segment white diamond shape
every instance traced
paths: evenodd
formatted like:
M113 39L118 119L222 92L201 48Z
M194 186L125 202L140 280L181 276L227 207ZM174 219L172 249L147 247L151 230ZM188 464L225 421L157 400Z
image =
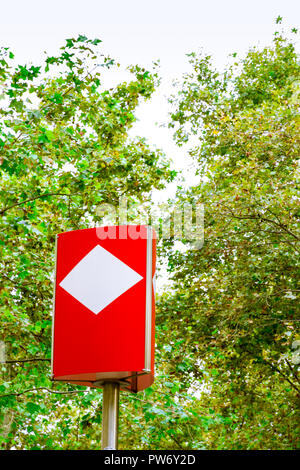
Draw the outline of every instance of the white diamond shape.
M116 257L99 245L97 245L76 265L62 281L59 285L82 304L96 314L97 314L122 294L144 278Z

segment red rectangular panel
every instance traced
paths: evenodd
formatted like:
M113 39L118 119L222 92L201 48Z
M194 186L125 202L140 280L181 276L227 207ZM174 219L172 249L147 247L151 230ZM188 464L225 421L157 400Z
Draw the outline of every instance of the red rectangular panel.
M62 233L57 236L56 257L56 273L53 330L52 365L52 379L90 386L100 386L103 380L120 380L123 384L120 388L127 388L133 391L141 390L151 385L154 378L154 327L155 305L153 283L155 272L155 233L148 225L93 228ZM151 282L151 297L149 305L149 287Z

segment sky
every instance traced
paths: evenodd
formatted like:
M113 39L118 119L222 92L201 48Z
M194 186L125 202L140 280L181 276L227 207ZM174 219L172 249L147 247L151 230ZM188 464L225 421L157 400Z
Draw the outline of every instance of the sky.
M171 84L173 79L181 77L188 69L187 53L200 50L212 56L215 65L220 71L226 66L229 54L236 52L242 57L250 47L270 45L275 29L275 20L279 15L283 17L283 25L286 30L299 26L300 3L296 0L128 0L53 0L49 1L37 0L0 0L0 45L11 47L18 63L38 63L45 56L44 51L49 55L56 54L66 38L77 37L80 33L90 38L98 38L102 40L103 52L114 58L124 66L135 64L148 67L159 58L160 64L161 86L150 101L140 106L137 112L138 120L130 134L145 136L152 145L164 150L168 157L173 159L175 169L184 170L190 184L197 181L190 170L186 148L178 149L173 142L171 130L160 126L167 121L169 108L165 97L172 92ZM120 71L112 76L108 74L106 86L110 87L127 77ZM170 196L175 192L175 184L168 189Z

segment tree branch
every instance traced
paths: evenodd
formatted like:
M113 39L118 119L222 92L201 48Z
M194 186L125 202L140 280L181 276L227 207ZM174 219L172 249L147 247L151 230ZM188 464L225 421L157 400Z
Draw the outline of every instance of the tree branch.
M278 368L268 361L264 359L263 361L268 365L275 371L279 373L292 387L296 390L298 394L300 394L300 390L285 374Z
M1 215L7 211L15 207L19 206L28 202L35 201L33 200L39 199L44 197L53 196L70 196L70 194L62 193L49 193L41 195L40 195L14 204L10 206L8 206L0 211L0 213Z
M0 395L0 398L11 396L18 396L22 395L26 393L33 392L41 390L47 391L54 394L71 394L82 393L86 393L86 391L84 390L63 391L55 391L46 387L37 387L39 388L35 388L24 390L20 392L14 392L2 395Z
M42 361L46 361L51 362L51 359L43 358L30 358L26 359L12 360L0 361L0 364L7 364L22 363L27 362Z
M289 359L285 359L285 361L288 365L288 366L296 380L300 383L300 382L299 378L295 372L295 371L288 360Z
M281 223L271 219L261 216L260 214L256 215L246 215L244 216L240 215L236 215L233 210L229 207L222 203L219 204L221 204L227 209L234 218L244 220L242 219L249 220L260 220L277 226L297 240L300 241L300 237L299 237L288 229L285 225Z

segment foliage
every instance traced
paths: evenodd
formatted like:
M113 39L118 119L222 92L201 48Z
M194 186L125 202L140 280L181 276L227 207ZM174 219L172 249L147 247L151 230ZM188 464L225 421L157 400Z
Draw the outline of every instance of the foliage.
M190 144L190 153L197 164L199 184L186 192L179 191L177 204L202 202L205 207L205 241L202 250L191 250L187 239L183 251L175 251L168 241L165 245L174 284L161 300L159 321L166 326L165 340L174 348L168 371L199 391L202 406L212 409L212 417L221 416L221 421L207 431L199 422L199 432L207 448L220 449L289 449L297 447L297 410L300 387L295 357L292 348L299 335L297 301L299 289L299 150L299 65L293 44L276 31L273 46L262 50L252 49L241 61L233 54L233 64L222 74L214 70L209 57L190 54L191 73L185 75L178 93L171 100L174 108L169 125L174 128L177 145ZM178 370L178 359L183 357L188 364L185 371Z
M44 66L16 65L13 53L6 48L2 48L0 54L0 93L2 100L0 119L1 278L1 327L2 363L0 390L1 410L1 444L6 449L14 448L35 449L99 447L98 431L87 433L91 422L101 419L101 413L94 416L91 410L99 410L101 403L99 391L84 392L84 388L52 383L50 379L50 369L54 250L55 234L64 231L95 226L101 219L97 212L98 205L104 202L117 205L122 194L133 202L148 200L150 189L162 187L172 176L166 159L160 151L153 151L141 137L129 141L127 134L135 119L134 112L141 100L150 98L158 83L158 76L138 66L130 67L131 80L109 89L104 89L101 83L103 74L113 73L117 66L113 59L101 55L99 49L101 41L80 36L76 39L67 39L58 56L46 57Z
M291 449L297 447L297 409L299 393L297 311L299 234L298 230L299 66L293 44L276 31L272 47L261 50L251 49L243 60L232 55L233 62L223 74L215 70L209 57L190 54L191 73L185 75L171 100L175 108L170 121L178 146L188 144L197 169L200 183L187 191L179 187L175 205L204 203L205 207L205 244L196 251L188 239L183 239L184 249L178 251L172 240L163 240L159 248L161 262L167 261L172 282L157 302L156 353L156 379L152 387L136 395L121 393L119 449ZM44 66L15 65L13 53L3 47L0 59L0 86L3 105L0 111L1 280L0 293L1 316L0 353L2 364L0 386L1 446L5 449L99 449L101 433L101 391L50 381L51 320L55 233L93 226L102 222L96 207L103 202L117 204L120 196L126 194L135 209L141 200L151 204L150 190L161 187L175 176L161 152L152 150L142 138L130 141L126 133L135 121L134 113L140 100L150 98L158 83L158 76L137 66L131 68L132 81L104 90L101 81L104 73L111 73L118 65L109 57L99 56L100 41L80 36L76 39L67 39L58 56L46 58Z

